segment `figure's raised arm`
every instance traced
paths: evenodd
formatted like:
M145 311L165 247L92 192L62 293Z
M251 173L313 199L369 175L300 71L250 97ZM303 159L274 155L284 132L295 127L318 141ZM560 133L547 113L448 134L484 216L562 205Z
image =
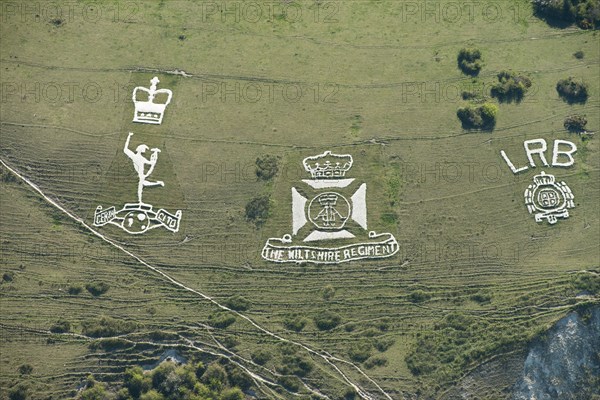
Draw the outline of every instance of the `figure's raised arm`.
M131 158L132 157L135 155L129 148L130 140L133 135L132 131L131 133L130 131L129 134L126 140L123 151L127 156Z

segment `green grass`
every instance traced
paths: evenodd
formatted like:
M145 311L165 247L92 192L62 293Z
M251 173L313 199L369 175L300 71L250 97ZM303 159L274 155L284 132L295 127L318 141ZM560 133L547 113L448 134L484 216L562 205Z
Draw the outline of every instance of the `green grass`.
M400 3L389 1L340 1L335 23L322 21L334 9L322 10L315 23L316 2L300 2L305 18L292 23L279 15L268 21L203 20L202 3L139 1L133 24L122 21L132 9L124 8L116 23L108 11L96 24L77 16L58 27L41 18L38 22L7 16L0 28L0 63L4 91L8 84L48 87L52 82L102 88L102 95L93 103L77 90L73 101L50 101L41 92L3 93L0 157L89 224L96 206L122 205L135 199L135 175L122 149L127 133L133 131L132 146L142 143L162 149L153 178L165 181L165 187L146 189L144 200L168 210L183 210L181 229L175 235L159 228L137 238L108 225L98 230L175 279L225 304L237 295L252 305L242 313L269 331L348 361L359 355L357 364L394 399L406 393L446 390L481 361L517 349L576 305L580 285L593 286L579 270L597 269L599 173L597 138L585 140L563 129L565 115L586 114L590 132L600 127L597 32L553 28L529 15L528 1L503 2L503 17L491 22L479 17L450 22L405 18ZM241 318L219 327L223 315L215 305L168 282L116 248L106 244L42 201L39 196L4 173L0 188L2 207L0 273L12 272L14 279L0 285L2 316L0 348L0 394L22 381L30 385L33 399L70 397L90 372L100 381L119 381L127 367L154 363L169 346L180 346L181 352L211 361L216 356L186 346L186 337L205 350L220 352L215 339L246 360L263 351L266 370L240 361L273 381L286 360L296 356L312 364L303 381L334 398L349 389L337 371L317 356L295 346L294 354ZM327 266L270 264L261 260L259 252L267 239L291 233L291 186L299 187L306 176L301 159L327 150L354 155L354 166L348 175L368 185L369 230L394 233L402 248L394 259ZM571 187L577 207L555 226L536 223L523 204L523 192L541 167L514 177L499 154L503 149L518 166L526 165L523 140L538 138L573 140L579 148L572 169L544 168ZM462 90L489 91L499 72L507 69L530 76L533 84L520 104L501 104L493 133L464 133L456 116ZM64 318L75 333L103 314L136 326L126 337L130 346L106 352L82 337L42 333ZM160 127L132 123L131 88L146 85L155 74L175 94ZM555 82L572 75L589 83L590 98L586 104L569 105L558 97ZM456 54L464 46L480 48L485 64L475 82L457 68ZM244 210L250 199L264 194L271 198L271 215L260 228L245 219ZM280 155L278 175L268 182L256 179L255 160L266 155ZM375 395L376 386L347 364L337 362L338 369ZM340 316L340 324L330 330L320 330L313 321L326 310ZM93 282L109 283L109 291L95 298L86 290L69 295L69 287L84 287ZM241 88L241 98L206 95L212 84ZM415 376L406 358L429 369ZM370 355L387 361L370 361L358 352L371 345ZM25 363L34 367L31 375L21 376L17 369ZM331 283L336 295L326 300L321 290ZM254 102L247 99L260 86L263 98ZM303 94L296 103L288 100L299 86ZM381 353L374 344L385 341L393 343ZM186 71L191 77L166 73L176 69ZM266 398L275 397L269 388L259 387ZM571 56L577 49L585 52L583 60Z

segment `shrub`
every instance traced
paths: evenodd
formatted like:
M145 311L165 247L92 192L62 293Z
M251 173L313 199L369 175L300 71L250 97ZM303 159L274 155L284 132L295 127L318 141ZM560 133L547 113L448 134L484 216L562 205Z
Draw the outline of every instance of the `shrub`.
M18 385L14 387L9 390L8 395L9 400L26 400L28 397L28 389L26 385L22 384L18 384Z
M28 375L32 373L33 371L33 367L29 364L23 364L18 367L18 371L20 375Z
M250 301L239 295L236 295L231 297L226 301L226 305L230 308L237 311L246 311L250 308L251 304Z
M279 166L279 157L270 155L266 155L256 159L256 174L258 178L266 181L271 179L277 174Z
M103 282L91 282L85 286L88 291L88 292L94 296L99 296L105 293L109 290L109 286L107 283Z
M87 321L82 324L83 328L82 333L87 336L94 337L105 337L118 335L132 332L136 327L136 323L119 320L106 316L102 316L92 321Z
M141 394L148 391L151 387L152 382L149 375L145 375L141 367L134 367L126 369L124 376L124 386L134 398L138 398Z
M352 360L358 362L362 362L369 358L371 354L371 345L368 343L358 343L350 347L349 351L349 355Z
M295 375L301 377L305 376L312 371L313 367L312 362L299 355L293 354L295 355L286 355L282 358L281 363L277 368L279 372L283 375Z
M220 399L223 400L242 400L244 399L244 395L242 391L238 388L232 388L222 391Z
M82 292L83 288L82 286L78 285L71 285L67 290L67 292L71 295L78 295Z
M535 13L539 17L545 19L548 23L555 24L559 23L562 25L576 23L580 27L584 29L595 29L600 27L600 1L596 0L532 0Z
M392 346L395 342L396 341L392 338L380 338L375 341L374 344L375 347L378 351L383 352L385 351Z
M228 312L224 311L220 311L210 315L208 321L210 325L216 328L220 328L222 329L226 328L231 325L236 321L236 317L232 314Z
M252 385L253 382L251 377L239 368L234 368L228 372L230 384L244 391L248 390Z
M278 378L278 383L286 389L292 392L298 392L300 388L300 384L298 380L298 378L289 376L282 376Z
M207 384L214 389L224 387L227 383L227 373L225 369L219 364L214 363L209 365L204 373L201 378L202 382Z
M14 274L12 271L8 271L3 274L2 279L5 282L12 282L14 279Z
M430 293L422 290L417 290L409 294L409 300L413 303L420 303L430 299L432 297Z
M337 314L333 312L329 311L325 311L314 317L314 322L318 329L323 330L330 330L338 326L341 322L341 317Z
M13 183L17 181L17 177L10 171L3 168L1 170L0 168L1 178L2 182L7 183Z
M255 223L257 227L265 223L270 213L271 202L268 196L260 196L253 199L246 205L245 210L245 215L247 220Z
M259 365L263 365L267 363L272 357L271 353L266 350L262 349L259 349L251 355L252 360L257 364Z
M583 59L585 55L583 51L579 50L581 51L578 51L574 53L573 52L573 56L577 59Z
M382 356L374 356L370 358L364 363L365 368L370 369L377 367L385 366L389 363L388 362L386 358Z
M119 338L107 338L105 339L101 339L91 342L89 346L90 350L95 350L100 349L104 351L113 351L126 348L131 347L130 342Z
M484 293L477 293L470 296L470 299L480 304L485 304L490 302L492 297L490 294Z
M481 54L479 50L474 48L464 48L459 51L457 59L458 65L462 72L468 75L477 76L483 66L483 62L481 58Z
M502 102L510 102L514 101L519 102L521 101L532 84L531 80L526 76L517 74L510 71L502 71L497 76L499 82L492 86L491 93L492 96L497 98Z
M357 397L357 392L352 388L347 388L340 394L340 398L344 400L355 400Z
M457 111L457 116L461 122L464 129L471 129L492 130L495 126L498 109L496 105L489 103L485 103L480 106L467 105L469 106L459 108Z
M50 332L55 333L65 333L70 332L71 326L71 324L67 321L63 319L59 319L57 322L50 327Z
M308 320L304 317L300 315L289 315L283 321L284 325L287 329L299 332L303 330L308 322Z
M322 295L325 300L329 300L333 298L335 294L336 290L335 289L332 285L326 285L322 290Z
M586 103L588 96L588 85L584 82L575 80L573 77L568 77L570 78L559 80L557 83L556 89L559 95L562 99L566 101L570 104L575 103Z

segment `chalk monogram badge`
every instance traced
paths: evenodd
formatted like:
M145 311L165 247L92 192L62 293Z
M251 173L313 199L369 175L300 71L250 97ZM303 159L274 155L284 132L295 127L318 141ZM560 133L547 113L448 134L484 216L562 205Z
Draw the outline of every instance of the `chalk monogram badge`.
M349 171L353 164L352 155L337 155L327 151L322 154L304 159L303 166L313 179L301 180L305 185L299 188L292 187L292 234L287 234L280 238L269 238L262 251L262 256L265 260L282 263L286 262L328 264L333 264L364 259L374 259L391 257L398 252L399 246L392 234L367 231L366 183L355 184L355 178L345 178L345 174ZM324 242L328 244L323 247L317 245Z
M130 140L133 134L130 132L124 147L124 153L131 159L134 168L138 176L138 187L137 189L138 203L126 203L121 210L116 211L114 205L104 210L102 206L98 206L94 215L94 225L99 227L107 224L111 224L119 227L131 234L141 234L158 227L163 227L173 232L177 232L179 228L182 213L180 209L174 214L168 212L161 208L157 211L153 211L153 206L142 201L143 187L164 186L164 181L149 181L147 179L152 173L158 160L158 155L161 149L155 148L150 149L151 153L149 160L143 155L150 148L144 144L139 144L134 152L129 149Z
M543 170L541 174L534 177L534 183L528 186L524 194L526 205L530 214L535 214L535 218L536 222L540 222L545 219L551 224L555 224L559 218L569 218L569 213L568 209L575 207L574 201L574 197L570 188L563 182L557 183L554 176L545 173Z
M538 175L534 176L533 183L528 186L524 192L525 204L529 213L534 215L535 221L539 223L545 220L552 225L556 224L559 218L565 219L569 218L569 209L575 208L574 196L571 190L564 181L556 182L556 177L543 171ZM553 147L551 165L547 160L545 154L548 147L546 140L542 138L524 141L523 145L529 164L517 169L503 149L500 153L513 173L517 174L537 166L533 157L536 154L544 167L571 167L575 162L573 155L577 150L576 145L570 141L555 139Z

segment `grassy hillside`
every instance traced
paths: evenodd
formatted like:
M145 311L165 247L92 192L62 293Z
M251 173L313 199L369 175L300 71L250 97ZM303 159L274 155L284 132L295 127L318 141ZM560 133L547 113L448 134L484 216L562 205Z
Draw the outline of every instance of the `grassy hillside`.
M99 380L119 382L126 367L152 364L173 346L188 358L213 360L223 355L259 377L252 385L261 398L294 398L292 392L338 399L358 390L363 398L436 398L482 361L519 349L580 302L598 299L575 297L593 285L600 255L598 140L567 132L562 125L567 114L586 114L589 132L600 128L598 66L600 59L597 31L553 27L534 17L528 0L509 0L468 6L452 2L340 1L259 3L191 1L73 2L57 5L63 13L45 3L3 2L0 35L1 92L0 159L64 208L91 226L95 209L135 201L136 174L122 150L128 132L134 132L132 147L142 143L162 149L153 179L165 181L165 188L146 188L143 199L159 208L184 211L179 233L158 229L132 237L112 225L97 229L112 242L106 242L50 204L6 168L2 168L1 274L0 390L3 399L16 383L27 383L31 399L72 397L90 372ZM354 166L348 175L368 184L369 229L394 234L400 244L399 254L391 259L324 266L267 263L259 256L266 239L291 233L291 188L307 177L301 166L302 159L328 150L354 156ZM578 146L573 167L543 169L569 184L577 206L555 226L536 222L524 206L523 193L541 167L514 176L499 154L503 149L518 167L527 163L522 141L535 138L571 140ZM486 97L503 69L529 76L532 85L520 103L497 103L499 111L493 132L464 131L456 115L464 90ZM161 126L133 124L132 88L148 85L153 75L175 93ZM101 347L85 328L105 316L129 322L118 345ZM556 81L571 76L589 84L589 99L572 105L558 97ZM244 217L245 204L260 194L271 197L272 215L259 229ZM485 64L477 77L465 76L457 66L456 56L462 47L477 47ZM279 155L279 175L267 182L257 179L254 160L265 155ZM339 317L339 324L328 331L316 325L326 311ZM59 319L67 320L76 336L48 332ZM249 301L238 313L223 311L235 295ZM94 297L84 286L102 281L110 286L106 293ZM503 387L484 388L480 398L501 399ZM252 361L261 351L271 356L262 366ZM24 363L34 368L27 376L18 371Z

